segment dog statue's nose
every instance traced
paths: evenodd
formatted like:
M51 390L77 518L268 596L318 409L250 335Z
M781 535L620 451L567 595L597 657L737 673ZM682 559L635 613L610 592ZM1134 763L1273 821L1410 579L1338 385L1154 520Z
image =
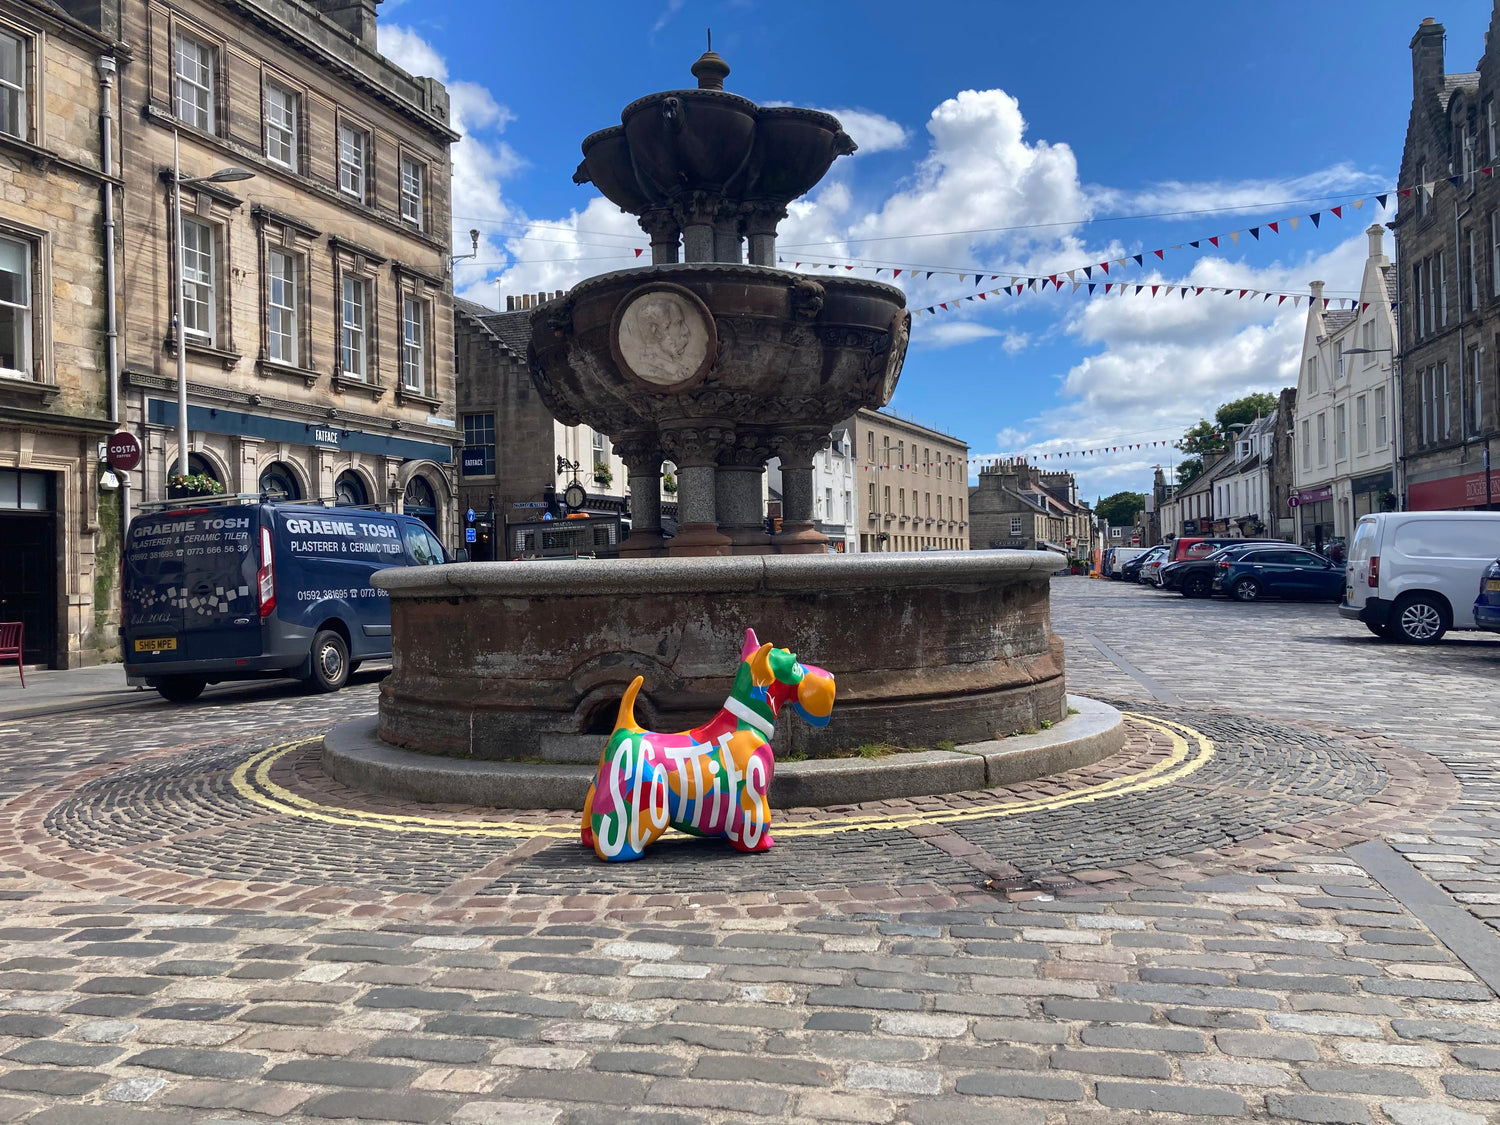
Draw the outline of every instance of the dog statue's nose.
M834 705L836 687L834 677L824 672L815 672L809 671L798 685L798 703L810 715L822 718L830 715Z

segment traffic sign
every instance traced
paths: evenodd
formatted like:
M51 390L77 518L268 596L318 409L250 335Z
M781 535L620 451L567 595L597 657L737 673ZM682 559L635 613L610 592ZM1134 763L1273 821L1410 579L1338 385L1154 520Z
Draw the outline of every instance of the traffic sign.
M1300 505L1301 501L1298 496L1293 495L1289 497L1287 502L1289 507L1294 509Z
M477 532L475 528L471 527L467 527L465 530L465 542L470 544L477 543Z
M130 432L119 432L109 438L106 448L106 459L112 469L127 471L137 468L141 460L141 446L139 440Z
M476 515L474 509L470 508L466 510L466 522L471 524L475 521Z

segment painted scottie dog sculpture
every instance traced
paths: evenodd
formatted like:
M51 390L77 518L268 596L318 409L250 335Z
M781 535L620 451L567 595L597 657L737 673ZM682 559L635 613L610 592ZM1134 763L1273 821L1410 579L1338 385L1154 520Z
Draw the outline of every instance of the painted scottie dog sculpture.
M583 809L581 839L606 861L636 860L669 826L693 835L725 837L739 851L760 852L772 847L767 793L775 767L770 742L779 711L789 703L807 721L819 727L828 723L835 697L835 678L824 670L799 662L795 654L760 642L750 628L730 696L711 721L685 732L668 734L646 731L635 722L632 708L644 679L636 677L622 699L614 732L604 748Z

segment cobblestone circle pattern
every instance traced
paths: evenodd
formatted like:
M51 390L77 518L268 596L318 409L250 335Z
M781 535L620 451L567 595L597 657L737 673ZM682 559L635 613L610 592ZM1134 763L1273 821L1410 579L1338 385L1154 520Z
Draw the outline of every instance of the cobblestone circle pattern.
M79 851L112 857L143 868L235 881L335 887L389 894L439 895L463 881L479 896L662 893L690 894L701 886L705 860L713 863L715 890L729 892L849 886L867 882L875 870L892 885L976 882L975 848L1033 880L1217 848L1289 826L1349 812L1386 788L1387 772L1376 759L1349 741L1300 726L1190 709L1133 705L1138 712L1187 725L1213 741L1213 753L1201 768L1158 788L1028 812L987 815L980 808L1063 796L1080 788L1141 773L1167 757L1168 742L1145 723L1134 723L1126 750L1094 767L1003 789L828 810L795 811L776 822L792 836L766 855L740 856L716 841L671 835L641 863L602 865L572 840L508 837L463 830L518 818L516 812L433 807L431 815L452 822L440 830L394 830L278 813L236 788L232 775L269 741L230 742L104 771L63 798L45 815L45 832ZM318 744L312 740L277 760L271 779L318 810L379 812L383 803L331 781L317 765ZM947 809L973 813L934 827L879 827L879 816L893 817ZM796 836L801 825L826 827L849 815L875 820L874 827ZM571 824L573 813L538 813L536 824Z

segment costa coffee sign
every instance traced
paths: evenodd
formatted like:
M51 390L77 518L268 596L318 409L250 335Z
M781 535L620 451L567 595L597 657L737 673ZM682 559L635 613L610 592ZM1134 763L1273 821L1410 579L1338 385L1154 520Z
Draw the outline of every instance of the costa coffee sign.
M119 432L109 438L106 447L106 461L112 469L123 471L133 470L139 466L142 452L139 440L130 432Z

